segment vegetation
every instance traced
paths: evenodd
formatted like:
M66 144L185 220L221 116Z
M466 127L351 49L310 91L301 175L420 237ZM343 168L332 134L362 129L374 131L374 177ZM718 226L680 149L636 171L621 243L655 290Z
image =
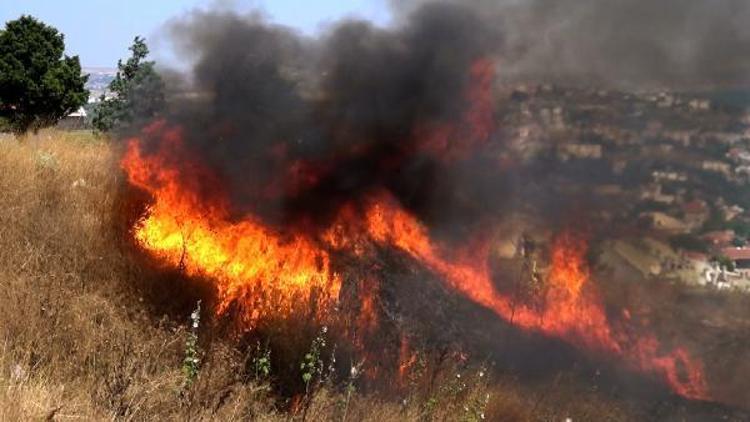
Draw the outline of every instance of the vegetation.
M300 335L293 320L280 327L270 340L286 347L273 350L255 343L244 349L221 336L210 334L218 329L204 306L196 313L196 294L191 294L183 279L154 272L122 243L119 225L123 211L115 198L122 181L116 167L114 147L83 132L42 131L23 142L0 136L0 371L0 420L113 420L290 420L402 421L407 420L502 420L508 421L582 419L595 414L601 420L628 420L624 408L577 384L574 377L561 374L551 384L526 388L511 379L496 378L483 369L433 363L428 352L420 352L420 363L399 395L385 396L357 387L368 362L352 362L344 378L328 377L334 340L319 328L306 337ZM294 368L297 382L309 381L310 391L303 408L294 408L288 396L280 395L274 386L282 381L285 366Z
M688 234L680 234L672 237L669 240L670 245L674 248L689 251L704 253L708 253L708 247L705 241L694 235Z
M750 238L750 225L748 222L740 220L734 220L727 223L726 227L734 231L737 237L744 239Z
M190 314L191 323L190 332L188 333L185 348L185 357L183 361L183 372L185 376L184 386L190 386L194 381L198 374L200 366L200 360L198 346L198 334L197 334L200 322L200 305L201 301L199 300L195 310Z
M728 257L723 255L720 255L712 257L712 261L716 262L721 266L719 267L725 268L729 271L733 271L735 270L735 266L733 261Z
M140 37L135 37L133 44L129 49L133 55L124 63L118 60L118 72L109 87L111 97L102 94L99 104L94 108L92 123L97 130L104 132L120 130L140 119L151 120L161 112L164 106L164 82L154 68L155 62L145 60L148 55L149 51L144 39Z
M708 231L723 230L730 230L734 231L736 239L735 240L739 243L734 246L742 246L750 236L750 223L749 223L743 219L735 219L730 221L726 221L723 215L716 208L712 208L711 212L708 219L701 228L704 232Z
M72 57L64 56L64 36L54 28L45 24L30 16L23 16L16 20L7 22L4 30L0 32L0 126L5 126L18 134L52 125L85 104L90 93L83 87L88 77L81 75L81 66L77 56Z

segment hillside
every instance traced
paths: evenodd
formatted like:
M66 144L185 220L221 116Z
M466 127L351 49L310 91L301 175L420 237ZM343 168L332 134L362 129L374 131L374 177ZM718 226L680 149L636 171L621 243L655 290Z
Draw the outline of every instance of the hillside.
M190 330L188 316L195 303L165 303L165 277L147 269L124 244L118 226L117 194L122 178L115 161L117 147L84 133L46 131L20 142L7 136L0 138L0 323L0 420L50 419L199 420L286 420L290 414L301 420L482 420L534 420L567 415L585 420L588 415L607 415L609 420L628 420L625 409L595 393L577 391L570 374L560 374L554 383L530 390L511 378L490 377L470 367L446 366L428 374L432 385L427 385L428 370L413 374L406 389L397 394L359 393L354 379L330 379L320 383L303 410L278 393L277 357L272 355L268 377L249 370L258 360L251 347L244 356L237 345L215 336L201 324L197 347L202 361L196 378L189 383L183 367ZM303 361L307 345L291 350L292 360ZM293 345L294 332L280 332ZM210 316L204 315L205 324L212 324Z

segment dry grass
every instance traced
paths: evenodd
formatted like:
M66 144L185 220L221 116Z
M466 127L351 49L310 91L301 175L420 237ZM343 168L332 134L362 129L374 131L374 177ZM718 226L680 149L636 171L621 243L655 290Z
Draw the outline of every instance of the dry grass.
M121 418L134 420L202 418L231 419L250 415L259 410L267 414L270 404L254 389L231 382L235 371L231 358L221 359L230 352L218 350L206 365L212 367L211 376L199 380L187 394L200 394L203 403L196 405L181 394L184 329L155 319L133 292L141 271L113 239L113 201L119 183L112 148L103 142L56 132L43 132L22 142L6 138L0 141L0 322L0 420L34 419L53 416L59 420L78 418L93 420ZM226 395L220 407L208 402Z
M205 353L202 369L194 383L186 389L181 369L187 331L178 317L160 317L143 291L144 280L153 277L136 262L118 240L114 215L116 194L121 182L113 146L88 134L45 131L21 141L0 134L0 420L288 420L290 415L279 411L285 404L270 393L268 388L241 377L245 360L236 349L217 340L203 346ZM530 410L540 398L515 386L477 383L455 391L450 374L438 383L445 388L411 394L406 401L381 399L375 396L354 394L347 404L345 390L336 385L320 389L311 400L306 420L342 420L345 411L349 420L393 421L410 420L477 420L476 404L491 397L485 411L487 420L521 421L556 417L555 408L546 405ZM572 415L589 411L597 399L585 400L579 397L565 404ZM606 413L608 420L623 419L622 413Z

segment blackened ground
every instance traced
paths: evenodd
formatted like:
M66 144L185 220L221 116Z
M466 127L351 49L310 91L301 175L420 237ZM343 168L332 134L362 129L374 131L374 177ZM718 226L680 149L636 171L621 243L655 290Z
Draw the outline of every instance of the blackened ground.
M391 251L382 251L385 264L382 274L383 307L399 321L399 327L408 329L425 350L459 349L464 351L476 362L488 362L499 376L513 378L528 386L532 386L542 401L545 389L579 391L584 394L593 392L621 404L637 420L682 420L695 421L718 420L746 420L750 415L743 397L748 393L738 385L730 392L720 384L723 377L712 374L722 359L731 359L739 366L744 355L741 346L725 350L723 358L708 360L706 369L711 386L717 401L731 404L688 400L676 395L659 379L651 375L636 372L622 364L617 357L596 355L582 351L562 341L517 328L500 319L491 311L483 308L445 287L439 279L429 272L419 268L407 257ZM704 334L702 339L723 337L729 330L715 330L710 334ZM678 324L671 321L656 327L661 330L674 329ZM656 294L660 299L674 301L674 292L669 296ZM691 312L688 306L672 318L677 318ZM676 306L665 306L665 315L674 311ZM680 328L691 330L691 325L679 323ZM682 333L687 337L695 332Z

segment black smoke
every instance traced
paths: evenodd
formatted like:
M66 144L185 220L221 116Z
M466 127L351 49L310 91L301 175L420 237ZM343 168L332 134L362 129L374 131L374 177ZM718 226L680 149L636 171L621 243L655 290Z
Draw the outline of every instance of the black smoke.
M432 125L457 125L469 104L466 93L472 83L471 66L479 60L495 60L501 41L500 29L475 10L454 4L430 4L412 13L406 21L393 28L379 28L366 21L352 20L342 21L318 37L307 37L284 27L268 23L256 14L242 15L226 12L198 12L170 26L179 54L193 66L171 98L166 123L183 129L186 147L225 182L219 188L230 196L234 214L240 216L251 213L280 226L298 225L318 227L328 223L343 203L359 203L363 195L386 189L425 219L440 223L445 215L462 216L482 212L479 200L454 200L457 194L489 198L503 185L474 183L472 176L486 159L477 152L460 164L448 163L419 149L416 128ZM200 190L210 196L211 186ZM464 142L454 136L449 142Z

